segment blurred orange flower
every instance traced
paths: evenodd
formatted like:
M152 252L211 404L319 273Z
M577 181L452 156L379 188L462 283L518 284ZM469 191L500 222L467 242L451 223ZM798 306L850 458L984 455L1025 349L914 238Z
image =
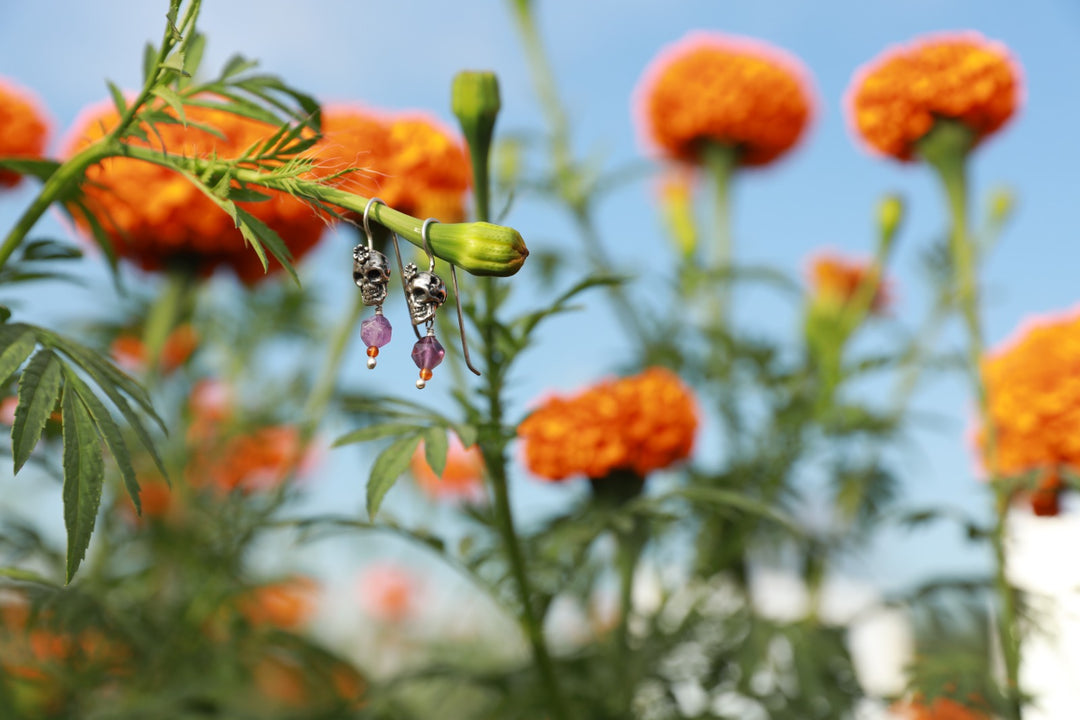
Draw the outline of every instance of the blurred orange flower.
M821 253L811 258L809 273L812 294L814 301L832 307L842 307L853 300L859 288L866 282L872 281L876 272L871 263L847 259L833 253ZM890 301L887 287L884 282L879 282L871 301L870 312L880 313L887 309Z
M192 325L185 323L176 327L165 340L159 361L161 369L164 373L171 373L186 363L198 345L198 335ZM146 348L141 338L130 334L121 334L115 339L110 347L110 354L118 365L126 371L138 373L145 369L146 355Z
M689 34L660 53L645 71L636 91L637 121L639 133L647 145L655 147L667 158L701 165L703 148L710 142L725 145L738 149L738 164L745 166L765 165L780 157L799 141L813 113L813 103L807 73L800 62L785 52L754 40L698 31Z
M1065 467L1080 473L1080 310L1031 322L1001 349L988 355L983 361L981 370L987 393L990 415L995 431L994 474L1008 476L1034 471L1040 472L1041 497L1037 492L1035 499L1051 515L1056 511L1056 494L1061 488L1060 469ZM985 429L979 429L977 440L980 447L985 447ZM1049 502L1048 493L1053 494L1054 503Z
M297 576L282 581L253 588L249 593L240 599L239 609L252 625L289 630L297 629L310 619L315 609L318 585L311 577Z
M1013 115L1021 99L1020 70L1006 47L971 31L925 36L906 46L891 49L858 71L848 91L845 103L852 127L872 151L904 161L914 159L916 143L928 133L938 117L960 121L974 132L977 143L995 132Z
M393 623L400 622L412 615L416 610L420 589L418 580L412 573L401 567L389 564L374 564L367 567L362 574L358 584L362 606L369 616L382 621Z
M305 448L301 445L300 432L295 426L281 425L260 428L252 432L227 438L216 446L200 448L188 469L188 482L195 487L212 487L226 493L238 490L246 493L274 489L305 465Z
M378 195L381 178L388 153L388 123L382 114L356 106L336 104L325 104L322 108L322 129L324 137L319 146L318 152L320 161L316 173L322 175L351 170L338 181L343 189L364 196L370 197Z
M636 376L600 383L571 398L550 397L519 425L518 435L524 442L524 462L535 475L555 481L578 475L601 479L617 470L630 471L642 477L655 470L664 468L688 457L692 449L698 421L694 398L689 390L675 374L663 368L652 368Z
M420 488L429 496L435 499L454 498L477 500L483 496L483 485L484 463L479 447L475 445L465 449L455 434L451 433L445 467L441 476L435 474L426 461L424 443L419 445L413 455L410 466L412 474Z
M0 77L0 157L40 158L43 154L49 129L49 125L37 101L29 92L6 79ZM21 175L10 170L0 169L0 188L13 187L21 180Z
M134 159L113 157L90 168L83 188L87 203L112 240L117 253L152 271L172 266L191 267L205 275L222 266L230 268L246 283L252 283L265 276L260 262L230 218L188 180L167 168ZM189 124L158 124L148 143L133 137L127 139L128 144L148 146L191 157L234 157L273 133L276 128L264 123L217 110L189 106L184 109ZM312 207L283 193L261 189L271 200L238 204L277 232L296 260L315 245L324 230L324 219ZM119 118L113 105L87 109L76 123L65 152L70 156L115 127ZM206 125L221 132L223 139L194 125ZM77 223L86 231L89 224L81 216ZM281 269L271 259L270 272Z
M918 699L893 707L904 720L990 720L990 716L983 712L972 709L953 700L945 697L937 697L930 705Z
M323 112L324 138L320 152L322 171L339 171L349 167L362 168L341 178L342 187L363 196L377 196L396 210L419 217L434 217L445 222L458 222L465 218L465 196L471 181L471 170L463 143L450 131L431 118L415 114L392 117L353 107L328 105Z

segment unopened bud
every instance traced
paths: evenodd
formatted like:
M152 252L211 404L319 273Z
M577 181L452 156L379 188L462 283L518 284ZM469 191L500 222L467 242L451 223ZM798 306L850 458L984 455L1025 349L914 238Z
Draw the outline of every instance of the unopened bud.
M496 119L501 107L499 87L497 78L494 73L481 71L461 71L453 78L451 104L453 113L459 121L470 147L486 151L490 145Z
M891 244L904 215L904 206L903 201L899 196L890 195L883 198L879 203L877 211L877 218L881 242L886 247Z
M1008 188L998 188L991 192L990 201L990 216L991 222L995 225L1003 225L1011 216L1015 208L1015 196Z

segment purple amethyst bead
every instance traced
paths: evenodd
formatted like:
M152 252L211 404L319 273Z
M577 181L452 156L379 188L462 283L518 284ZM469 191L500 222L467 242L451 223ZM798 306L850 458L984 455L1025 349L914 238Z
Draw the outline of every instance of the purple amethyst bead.
M420 339L414 346L411 355L414 362L418 368L431 370L438 366L443 360L445 353L444 349L434 336L429 335Z
M380 314L378 314L361 322L360 336L363 342L369 347L381 347L390 342L392 333L392 328L390 323L386 317Z

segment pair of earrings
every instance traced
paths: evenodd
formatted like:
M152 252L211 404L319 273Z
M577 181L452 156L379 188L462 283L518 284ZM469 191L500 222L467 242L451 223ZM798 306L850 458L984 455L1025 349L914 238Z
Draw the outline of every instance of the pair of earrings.
M403 266L396 233L391 233L392 240L413 330L417 340L413 347L411 355L420 372L415 386L422 390L433 375L433 371L443 360L446 352L435 336L434 327L436 313L447 298L447 286L435 271L435 258L430 244L429 229L437 220L429 217L422 225L421 238L429 260L428 271L419 270L413 262ZM390 322L383 314L383 305L387 296L391 271L386 255L376 250L369 221L369 212L374 203L386 204L378 198L371 198L365 207L362 223L367 243L357 245L353 252L353 279L361 291L362 302L368 306L375 306L375 315L361 322L361 338L367 347L367 367L373 370L381 347L389 343L392 333ZM450 269L454 290L464 358L469 369L477 376L481 373L472 364L467 345L455 266L451 264ZM426 334L422 336L417 328L421 325L426 326Z

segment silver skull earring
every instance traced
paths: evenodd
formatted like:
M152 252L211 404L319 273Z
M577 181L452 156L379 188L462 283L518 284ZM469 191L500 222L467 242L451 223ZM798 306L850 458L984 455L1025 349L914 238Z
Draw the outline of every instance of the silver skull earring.
M383 203L379 198L371 198L365 207L362 223L367 242L359 244L353 249L353 279L361 291L362 302L367 306L376 306L375 315L361 322L360 336L367 347L367 365L370 370L375 367L379 349L391 341L392 329L390 322L383 314L383 304L387 296L390 276L390 266L387 256L374 249L373 236L369 223L369 210L374 203Z
M421 239L429 260L428 270L419 270L415 263L410 263L401 270L408 308L413 329L417 339L411 354L413 360L419 369L419 378L416 383L417 389L423 389L432 377L434 368L441 364L446 352L435 336L434 323L437 310L446 301L448 293L445 283L435 272L435 257L431 247L429 234L431 225L439 222L432 217L423 222L421 230ZM464 357L468 368L477 376L481 373L472 365L464 333L464 323L455 268L451 263L450 269L453 282ZM425 323L427 331L423 337L416 327ZM398 261L400 266L400 252L398 252ZM395 250L397 245L395 235Z

